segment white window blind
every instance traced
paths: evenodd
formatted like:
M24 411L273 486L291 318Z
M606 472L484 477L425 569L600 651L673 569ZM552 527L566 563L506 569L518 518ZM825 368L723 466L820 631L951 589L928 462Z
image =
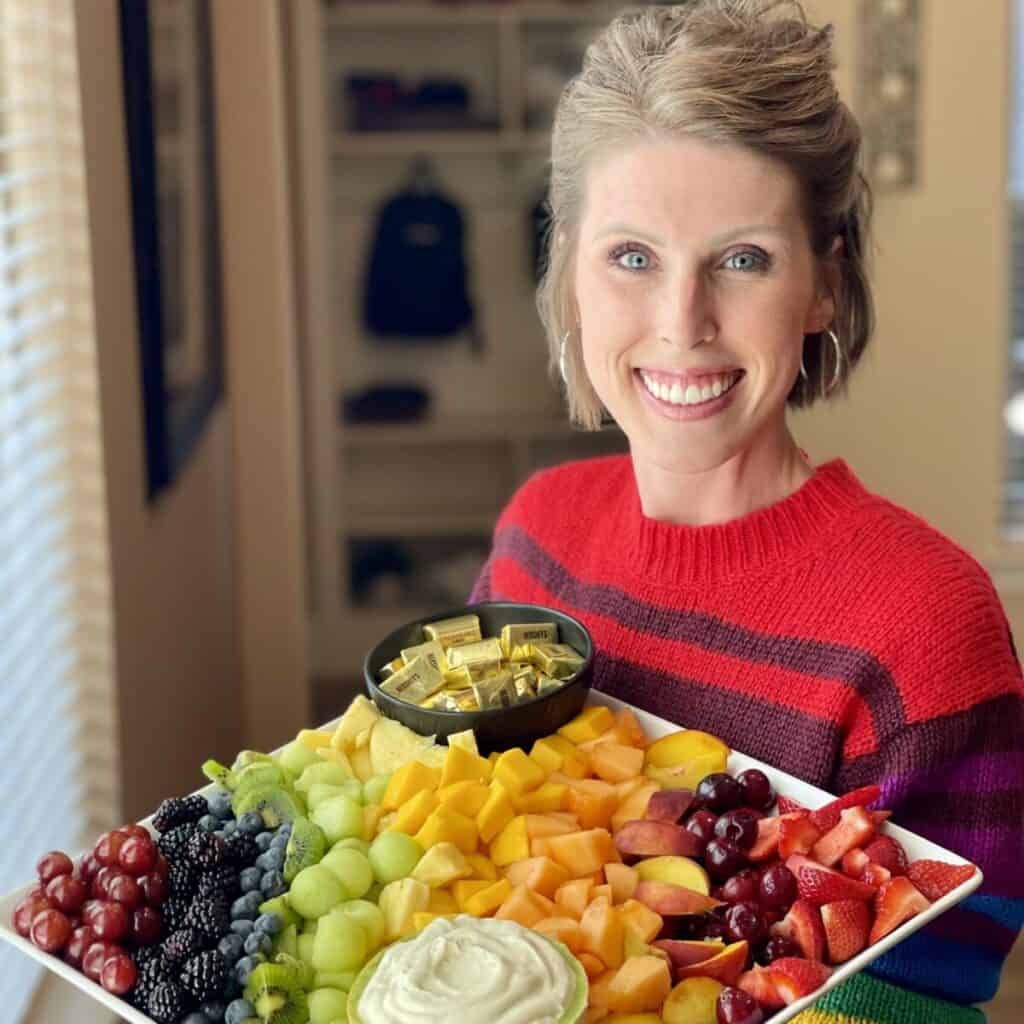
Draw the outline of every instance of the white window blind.
M31 879L38 856L52 848L75 852L100 831L118 822L110 578L74 22L71 0L0 0L0 655L0 806L5 827L0 869L0 892ZM21 1021L39 975L29 959L6 946L0 950L0 1003L4 1020Z
M1008 213L1010 220L1011 265L1010 292L1009 386L1006 410L1006 471L1004 491L1004 531L1009 540L1024 541L1024 0L1014 0L1012 11L1013 30L1011 39L1013 75L1009 135Z

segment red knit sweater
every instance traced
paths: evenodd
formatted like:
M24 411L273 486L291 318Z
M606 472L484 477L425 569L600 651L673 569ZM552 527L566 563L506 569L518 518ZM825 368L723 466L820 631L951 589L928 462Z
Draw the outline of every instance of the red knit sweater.
M699 528L656 521L643 516L630 457L616 456L571 463L535 474L513 497L496 526L493 548L471 600L523 600L563 608L586 623L596 643L594 686L679 724L714 732L735 748L837 794L876 781L896 821L980 863L987 877L979 893L876 963L875 975L963 1004L992 998L1002 962L1024 917L1024 887L1019 879L1024 816L1024 689L1009 627L989 577L970 556L919 518L865 489L841 459L822 465L798 491L781 502L727 523ZM891 1017L877 1015L878 990L864 998L861 985L840 987L862 997L835 1009L880 1020L976 1019L892 989L881 1002L893 1008Z

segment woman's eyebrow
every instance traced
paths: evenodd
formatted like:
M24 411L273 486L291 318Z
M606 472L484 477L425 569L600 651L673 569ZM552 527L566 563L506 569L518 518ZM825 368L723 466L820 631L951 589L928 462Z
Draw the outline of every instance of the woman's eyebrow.
M785 237L789 234L783 226L768 224L752 224L732 229L712 239L712 247L724 244L736 237L750 233L770 233ZM607 226L594 236L593 240L597 241L611 234L626 234L654 245L663 246L667 244L662 238L635 227L620 222L616 222Z

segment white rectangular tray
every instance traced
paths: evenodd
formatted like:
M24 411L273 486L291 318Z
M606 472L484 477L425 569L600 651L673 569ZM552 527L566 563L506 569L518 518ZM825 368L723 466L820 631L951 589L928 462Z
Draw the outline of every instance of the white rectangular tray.
M982 884L980 869L975 875L880 941L834 970L825 984L813 994L789 1005L766 1020L766 1024L783 1024L811 1005L824 994L860 971L882 954L964 899ZM17 934L11 923L14 910L35 883L31 882L0 898L0 938L10 943L114 1012L130 1024L153 1024L151 1018L135 1009L56 957L45 953ZM777 794L789 797L812 809L829 802L833 797L825 791L750 757L734 752L729 757L728 768L734 775L748 768L758 768L765 772ZM961 864L970 863L954 853L896 825L885 822L880 831L900 841L911 860L926 858ZM602 693L592 690L588 703L605 705L615 710L631 707L649 737L656 738L677 730L678 726ZM336 720L321 727L329 730L336 724ZM152 829L151 818L140 823ZM197 792L206 792L214 787L207 786Z

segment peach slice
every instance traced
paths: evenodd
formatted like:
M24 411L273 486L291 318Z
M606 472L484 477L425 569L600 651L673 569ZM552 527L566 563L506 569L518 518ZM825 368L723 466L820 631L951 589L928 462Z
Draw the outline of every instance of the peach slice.
M637 873L640 881L657 881L673 883L706 895L710 893L710 881L705 869L696 861L684 856L656 856L636 862L633 866Z
M625 961L615 974L608 988L608 1003L612 1011L630 1013L647 1011L659 1009L673 986L668 964L656 956L635 956Z
M633 897L661 916L680 916L703 913L722 903L710 897L681 886L666 882L656 881L642 881L638 885Z
M692 805L694 796L693 791L686 789L662 789L652 794L648 802L644 816L646 819L663 821L673 824L678 824Z
M718 738L708 733L699 730L691 729L671 733L650 744L645 753L645 766L662 768L688 764L700 757L712 755L722 760L723 764L730 754L730 748Z
M669 855L692 857L699 855L701 851L701 842L697 836L680 826L661 821L640 820L628 822L615 834L614 841L616 849L625 856L646 857Z
M681 940L665 939L652 942L654 948L662 950L668 954L673 967L679 969L708 961L724 951L725 945L721 939L709 940Z
M746 966L749 949L748 941L738 941L729 945L710 959L676 969L677 977L681 979L700 976L713 978L726 986L734 986Z
M661 1016L664 1024L717 1024L717 1003L718 997L724 986L715 979L706 977L694 977L684 979L671 990L662 1007Z

